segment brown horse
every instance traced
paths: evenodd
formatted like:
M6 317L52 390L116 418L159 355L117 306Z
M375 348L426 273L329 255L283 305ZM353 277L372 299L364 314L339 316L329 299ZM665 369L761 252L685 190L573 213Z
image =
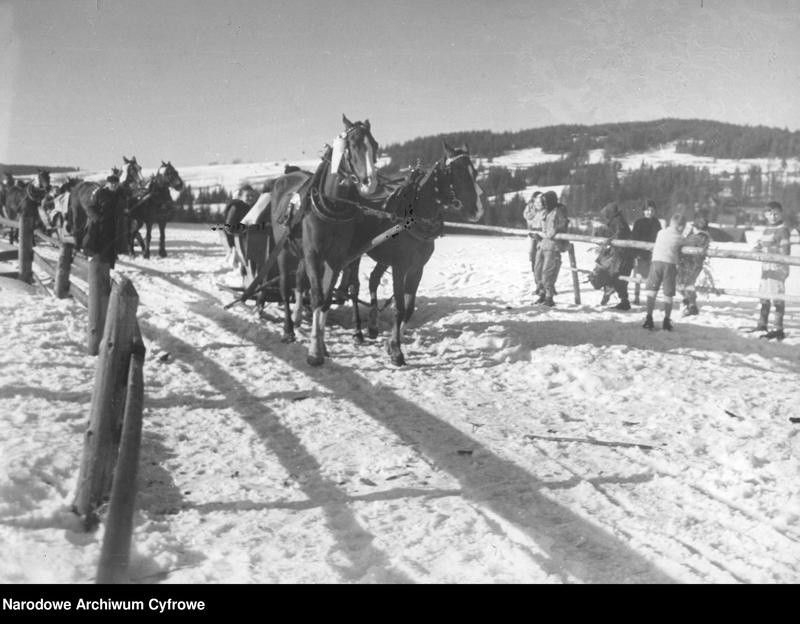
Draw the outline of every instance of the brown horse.
M405 363L401 345L405 327L414 312L416 295L425 265L434 251L434 240L442 233L444 216L449 212L459 213L470 221L478 221L483 213L481 198L482 192L476 182L476 172L466 145L455 149L443 143L445 156L426 172L413 172L400 191L395 193L387 204L387 212L394 216L408 218L410 226L366 252L377 264L370 277L369 285L371 306L368 329L371 337L377 337L377 290L381 276L388 267L392 268L395 320L386 348L392 362L399 366ZM358 250L388 228L388 220L371 212L359 220L353 240L353 249ZM347 269L351 276L349 291L353 305L356 330L355 339L359 342L363 341L358 304L358 271L360 259L356 259Z
M183 182L177 171L170 162L162 162L161 166L145 186L134 191L130 206L131 232L133 236L137 236L139 228L144 224L146 228L145 241L143 252L143 258L150 258L151 231L154 223L158 224L160 236L159 249L159 257L166 257L165 238L165 231L166 223L173 217L175 206L168 189L179 191L183 189Z
M278 257L284 313L284 342L294 341L293 321L289 306L290 274L295 268L296 316L302 301L299 291L303 285L302 265L308 280L313 319L311 343L307 360L311 365L321 365L325 359L324 326L334 284L350 251L358 202L375 192L377 185L376 161L378 145L372 135L369 120L352 123L343 115L344 130L327 150L319 167L311 178L304 172L291 173L276 180L271 195L271 220L275 241L286 241Z

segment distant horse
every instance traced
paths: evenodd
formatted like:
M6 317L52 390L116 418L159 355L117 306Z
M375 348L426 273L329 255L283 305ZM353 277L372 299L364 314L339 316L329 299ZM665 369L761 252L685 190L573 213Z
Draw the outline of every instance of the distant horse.
M294 341L293 321L289 308L289 296L291 263L301 258L310 287L310 296L313 319L311 341L307 362L312 365L321 365L325 359L324 327L334 284L350 252L355 220L358 215L358 202L375 192L377 185L376 161L378 145L372 135L369 120L352 123L343 115L344 130L327 150L317 170L311 178L305 172L296 172L277 178L271 196L273 234L277 242L286 239L286 244L278 257L284 313L284 342ZM298 270L295 280L295 289L302 288L302 273ZM297 314L302 298L298 292L296 296ZM294 199L301 197L301 203L293 211Z
M143 251L143 258L150 258L151 229L154 223L158 224L160 234L159 251L159 257L166 257L165 238L165 226L175 213L175 206L168 189L182 190L184 184L180 176L171 163L162 161L161 167L150 179L145 188L134 192L132 203L130 207L131 233L137 233L142 224L146 226L145 244Z
M16 185L5 188L3 203L5 217L11 220L17 220L20 214L30 215L34 220L35 228L44 229L44 225L41 221L37 210L50 189L50 173L41 169L37 174L37 181L20 186L18 180ZM10 230L9 235L9 242L13 244L18 236L17 230Z
M142 169L134 155L130 160L123 155L124 166L120 178L120 186L124 207L124 219L123 228L128 238L129 255L135 255L135 243L138 242L144 253L145 247L145 242L134 223L130 212L137 196L140 200L147 192L147 183L142 174Z
M395 314L395 321L391 335L387 342L387 352L396 366L406 363L401 347L404 330L414 311L416 295L425 265L434 251L434 240L442 233L446 211L458 212L472 222L479 220L483 213L481 198L482 192L476 181L476 172L466 145L455 149L443 142L445 156L426 172L415 171L387 203L387 211L390 215L409 219L411 226L366 252L377 264L369 279L370 300L369 335L377 338L377 290L381 277L388 267L392 268ZM363 216L356 226L352 249L358 250L389 227L388 220L373 212ZM357 342L362 341L358 299L359 285L358 278L359 258L347 268L351 276L348 288L354 308Z

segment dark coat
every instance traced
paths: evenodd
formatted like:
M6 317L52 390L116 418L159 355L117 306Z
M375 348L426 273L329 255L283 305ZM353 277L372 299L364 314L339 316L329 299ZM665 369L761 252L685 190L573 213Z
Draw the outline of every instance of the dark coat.
M641 217L634 222L633 228L631 234L631 239L646 242L655 242L656 237L661 228L661 223L656 217ZM645 259L650 259L651 252L644 250L634 250L634 257Z
M602 267L613 277L630 274L635 257L631 249L605 246L598 255L596 263ZM627 240L631 238L631 231L623 214L615 204L609 204L600 212L606 222L601 235L613 239Z
M101 261L108 263L113 268L117 255L117 220L123 216L117 214L125 208L121 205L121 192L102 187L98 190L92 203L86 210L87 216L87 221L82 243L82 247L89 256L98 256Z

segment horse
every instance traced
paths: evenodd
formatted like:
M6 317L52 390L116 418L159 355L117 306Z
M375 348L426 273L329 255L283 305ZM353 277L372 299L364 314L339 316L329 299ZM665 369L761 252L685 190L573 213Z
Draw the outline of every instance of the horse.
M44 230L45 226L38 215L38 208L47 195L50 189L50 173L44 170L39 170L37 174L37 181L21 186L18 180L16 185L5 188L3 201L5 217L11 220L17 220L21 214L30 215L34 220L34 227ZM18 237L18 231L12 229L9 233L9 243L13 244Z
M131 232L133 236L138 236L138 230L144 224L146 228L145 243L143 247L143 257L147 259L150 255L151 231L154 223L158 224L160 233L159 256L166 257L165 240L165 225L173 216L175 207L168 189L182 190L184 184L180 176L171 163L162 161L161 167L157 171L150 179L145 188L138 189L134 191L131 205L129 211L131 222ZM130 249L134 248L131 242Z
M128 241L128 252L131 256L135 256L135 245L137 241L144 252L145 242L137 228L133 226L130 210L135 198L141 199L146 193L146 187L147 183L142 174L142 169L135 156L130 159L123 155L124 166L120 173L120 191L123 197L125 218L124 223Z
M469 221L477 222L483 214L482 192L476 181L477 174L466 144L459 148L453 148L443 141L444 157L425 172L416 170L387 203L387 213L396 217L407 218L411 226L366 252L377 263L369 278L370 308L368 327L369 337L374 338L378 336L377 320L378 314L377 291L381 277L388 267L392 268L395 321L385 348L393 364L400 366L406 364L401 345L404 331L415 309L416 295L423 271L435 248L434 240L443 230L445 214L452 211L460 214ZM387 219L371 211L358 222L353 242L355 251L362 248L387 228ZM347 267L351 275L350 281L345 278L354 309L355 342L363 342L358 304L359 283L358 272L360 257Z

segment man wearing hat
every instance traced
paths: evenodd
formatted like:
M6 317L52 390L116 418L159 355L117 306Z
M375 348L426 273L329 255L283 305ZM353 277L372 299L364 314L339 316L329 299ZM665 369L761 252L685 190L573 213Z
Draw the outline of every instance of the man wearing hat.
M118 214L122 209L120 204L121 196L119 189L120 180L117 174L113 173L106 178L106 184L98 189L94 199L86 209L87 219L82 246L88 255L98 257L101 261L109 264L113 269L117 255L117 228Z

